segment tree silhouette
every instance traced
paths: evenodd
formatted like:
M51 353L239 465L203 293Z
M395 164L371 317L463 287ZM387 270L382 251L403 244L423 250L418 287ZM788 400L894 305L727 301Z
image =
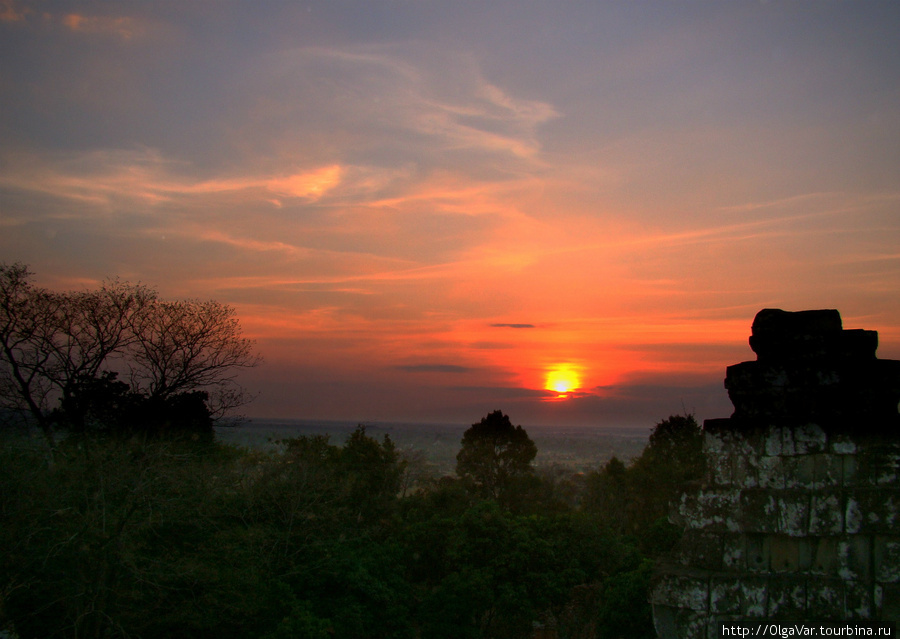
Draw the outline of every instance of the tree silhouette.
M584 504L586 508L601 515L612 529L623 534L651 534L653 525L667 516L670 502L678 497L690 483L701 479L705 471L705 459L702 453L702 430L693 415L673 415L656 425L642 454L627 467L615 457L600 469L589 476Z
M482 496L495 499L502 498L513 481L533 473L532 463L537 453L536 445L521 426L513 426L508 417L498 410L489 414L478 423L471 426L464 434L462 441L462 447L457 456L456 473L471 489Z
M238 368L255 366L260 359L252 353L252 342L243 337L232 307L213 301L161 301L153 288L111 280L95 290L76 292L53 292L33 285L27 266L0 264L0 408L6 409L5 417L16 415L39 427L51 448L55 447L54 424L84 430L86 417L96 419L103 413L118 412L116 405L140 396L153 401L141 407L144 415L164 415L171 423L179 406L188 410L204 431L207 425L198 409L201 402L216 415L247 401L234 376ZM127 392L115 375L128 378Z

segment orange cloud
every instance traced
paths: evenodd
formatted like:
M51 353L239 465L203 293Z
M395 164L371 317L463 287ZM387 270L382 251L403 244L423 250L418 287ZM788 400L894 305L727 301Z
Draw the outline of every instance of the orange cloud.
M171 162L151 148L138 151L100 150L87 153L52 157L24 157L8 158L6 169L0 179L0 186L44 193L58 197L98 204L108 204L112 199L141 200L154 204L187 195L263 191L280 197L299 198L315 201L339 185L346 170L339 164L328 165L308 171L280 176L251 176L191 182L177 174L185 168L179 163Z
M317 199L321 197L340 183L344 170L340 165L331 165L306 173L297 174L282 178L273 178L266 181L265 186L276 194L294 197L313 199Z
M76 14L67 14L62 19L62 23L72 31L90 35L114 35L129 41L136 33L138 29L136 21L131 18L125 17L87 16Z
M22 6L20 8L14 0L5 0L0 7L0 22L18 22L24 20L25 18L31 11L28 7Z
M223 243L238 248L253 251L269 252L273 251L285 253L289 255L296 255L301 252L301 248L279 241L261 241L250 238L234 237L220 231L214 230L201 229L199 232L199 237L204 240Z

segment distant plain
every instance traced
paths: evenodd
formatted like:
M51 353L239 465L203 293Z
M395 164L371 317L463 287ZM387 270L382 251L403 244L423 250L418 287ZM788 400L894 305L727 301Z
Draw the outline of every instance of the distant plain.
M277 441L302 436L327 435L332 444L342 444L348 435L359 425L364 426L368 435L380 440L387 434L401 452L408 454L420 454L436 476L453 475L456 455L459 451L463 434L470 425L450 424L432 424L284 419L251 419L233 426L221 426L216 429L218 439L223 442L256 449L273 449ZM614 456L626 462L640 454L647 442L652 426L645 429L606 427L572 427L523 426L539 449L535 464L538 469L551 469L579 473L596 470Z

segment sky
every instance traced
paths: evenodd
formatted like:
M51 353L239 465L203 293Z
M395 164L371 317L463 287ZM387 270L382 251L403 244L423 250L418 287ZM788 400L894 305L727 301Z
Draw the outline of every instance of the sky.
M879 358L900 356L900 2L875 0L705 1L395 0L68 2L0 0L0 261L27 263L42 286L62 290L91 288L110 276L154 286L163 297L213 299L232 305L265 363L240 375L256 399L242 411L255 417L470 424L498 408L520 425L649 427L673 413L725 418L733 411L722 384L726 366L755 358L747 343L753 317L762 308L837 308L847 327L879 331Z

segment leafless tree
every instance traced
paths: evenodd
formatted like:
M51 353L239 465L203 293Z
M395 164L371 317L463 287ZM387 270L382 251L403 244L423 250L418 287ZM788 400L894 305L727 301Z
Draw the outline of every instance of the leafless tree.
M57 299L54 321L47 327L48 333L45 339L58 369L47 371L63 394L69 393L72 381L84 377L96 377L104 367L110 367L116 359L121 359L137 340L131 329L132 318L150 313L157 302L156 292L144 286L112 281L105 284L95 291L50 294Z
M54 440L47 416L48 403L53 389L52 378L45 373L53 366L52 355L46 347L47 327L53 323L58 302L51 294L32 286L29 280L31 274L23 264L0 265L0 346L2 350L2 360L0 364L0 406L11 415L21 417L25 414L31 415L52 448Z
M253 342L243 337L240 325L233 308L219 302L190 300L169 302L156 300L146 313L135 316L133 327L134 342L129 351L129 362L133 387L151 397L165 398L174 394L201 389L209 392L214 412L219 413L244 403L246 399L235 379L239 369L256 366L260 360L253 352Z
M248 401L236 378L237 370L259 364L252 341L244 338L233 307L213 301L162 301L155 290L142 285L111 281L96 290L76 292L53 292L32 285L27 267L21 264L0 265L0 406L13 415L28 416L40 429L51 448L55 441L49 415L54 403L69 397L83 379L95 379L105 372L123 372L129 375L133 392L164 400L176 394L200 390L208 393L211 411L217 416Z

